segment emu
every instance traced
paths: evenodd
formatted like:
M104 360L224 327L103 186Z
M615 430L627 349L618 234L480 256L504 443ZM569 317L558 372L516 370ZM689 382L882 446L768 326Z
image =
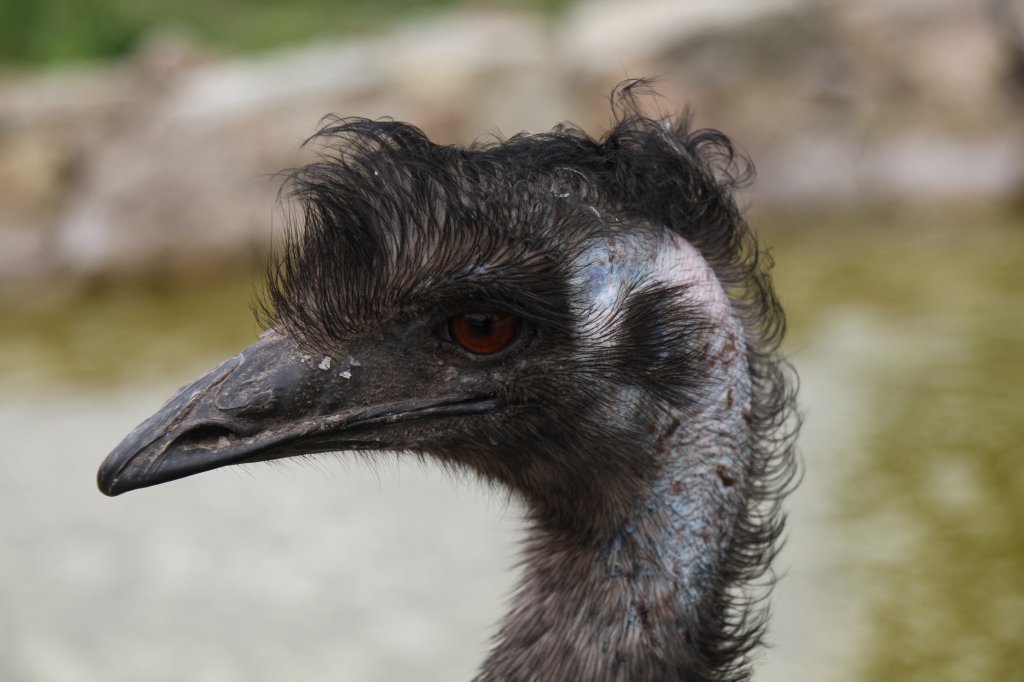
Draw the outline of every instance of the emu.
M477 680L736 681L750 679L752 656L764 638L771 567L785 519L779 504L795 478L795 380L779 349L785 321L769 275L771 262L737 208L733 194L752 168L722 133L640 114L634 83L617 91L612 129L598 140L571 126L461 147L435 145L415 126L393 121L331 118L314 139L323 145L319 161L290 173L284 190L297 208L283 247L271 261L261 339L176 394L105 459L97 477L102 493L114 495L228 465L339 451L407 452L501 485L524 502L529 523L520 585Z

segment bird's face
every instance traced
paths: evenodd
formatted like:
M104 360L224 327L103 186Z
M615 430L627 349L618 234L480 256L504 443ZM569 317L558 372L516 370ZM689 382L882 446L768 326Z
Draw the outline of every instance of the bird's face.
M650 232L627 238L593 236L571 247L572 258L533 282L525 273L554 257L531 248L503 251L503 258L478 258L468 272L442 274L421 258L422 279L432 278L429 298L417 301L415 292L396 312L351 324L344 334L311 336L282 323L267 330L259 341L181 390L130 435L105 460L99 474L99 488L110 496L232 464L346 450L412 450L468 467L537 499L586 498L595 481L617 480L624 485L649 465L647 447L658 410L650 388L677 382L684 391L694 331L701 322L675 289L657 279L657 254L668 247ZM403 281L416 280L407 261ZM369 276L348 281L375 281Z
M656 467L655 450L666 424L699 400L710 311L698 280L715 278L699 253L673 232L606 200L596 183L604 164L581 170L549 160L576 153L576 141L535 155L530 143L465 155L432 145L401 127L357 123L341 127L353 135L341 156L303 169L293 189L303 209L303 229L291 235L270 285L275 319L258 342L181 390L110 453L98 473L101 491L113 495L228 465L336 451L414 451L466 468L522 494L548 515L578 519L599 508L610 513L635 503Z

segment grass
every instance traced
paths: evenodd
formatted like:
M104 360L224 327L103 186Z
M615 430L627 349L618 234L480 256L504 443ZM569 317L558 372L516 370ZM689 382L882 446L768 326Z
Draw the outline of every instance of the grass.
M82 60L112 59L131 53L153 32L163 29L180 30L193 37L202 44L227 53L251 52L314 39L348 35L380 29L396 21L412 19L471 4L468 0L383 0L379 2L351 0L152 0L145 2L135 0L0 0L0 63L19 65L57 64ZM534 10L550 16L562 11L573 0L530 0L516 4L510 0L497 0L484 5Z

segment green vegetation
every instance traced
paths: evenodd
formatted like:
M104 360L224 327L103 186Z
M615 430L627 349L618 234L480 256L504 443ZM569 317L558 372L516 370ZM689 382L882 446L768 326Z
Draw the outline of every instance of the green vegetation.
M203 44L227 52L255 51L307 40L376 30L398 20L404 20L472 4L467 0L277 0L56 0L0 0L0 63L37 64L117 57L133 51L148 34L163 29L182 30ZM526 8L552 15L564 9L572 0L530 0L520 3L505 0L484 5Z

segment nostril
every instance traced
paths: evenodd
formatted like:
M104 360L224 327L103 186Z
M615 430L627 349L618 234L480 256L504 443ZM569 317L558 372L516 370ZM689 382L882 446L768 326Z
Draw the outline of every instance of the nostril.
M203 423L188 429L177 436L170 445L177 447L184 447L213 449L226 447L241 438L239 434L222 424L212 423Z

